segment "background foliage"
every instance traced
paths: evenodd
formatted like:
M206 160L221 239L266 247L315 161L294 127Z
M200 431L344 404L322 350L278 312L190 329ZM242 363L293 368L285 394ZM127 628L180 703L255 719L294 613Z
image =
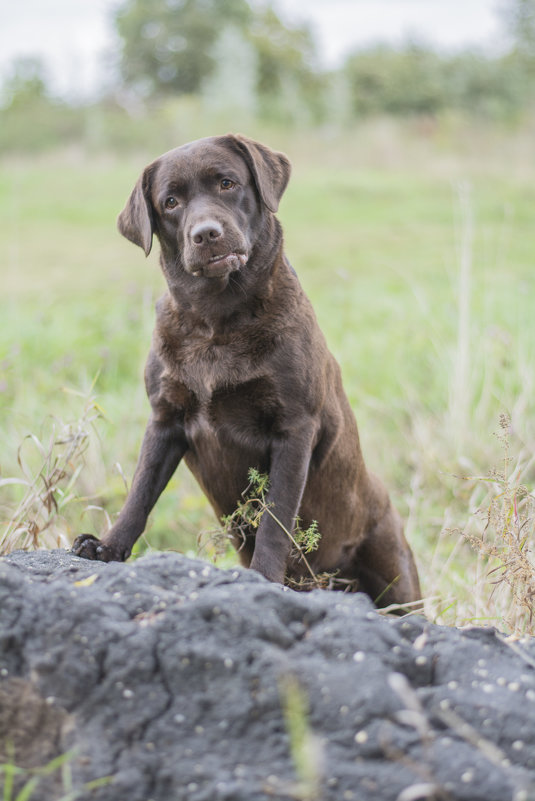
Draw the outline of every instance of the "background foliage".
M115 147L139 146L145 128L126 124L133 117L149 125L173 100L197 97L205 114L237 115L246 123L253 119L272 124L347 127L376 115L425 118L429 124L453 114L476 116L490 123L515 124L533 114L535 103L535 0L509 0L502 4L504 40L509 46L499 53L469 50L452 53L438 52L418 41L399 46L378 45L353 52L337 70L323 70L310 28L284 23L271 6L235 0L127 0L118 7L114 20L118 41L115 79L99 102L77 108L50 97L45 67L35 58L17 59L3 88L4 104L0 134L2 151L45 149L71 141Z

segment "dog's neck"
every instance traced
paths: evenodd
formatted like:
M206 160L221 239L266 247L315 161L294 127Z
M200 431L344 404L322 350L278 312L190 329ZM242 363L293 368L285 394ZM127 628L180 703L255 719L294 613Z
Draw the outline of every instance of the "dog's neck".
M178 257L161 247L160 262L164 276L174 275L173 281L167 280L170 296L182 319L195 320L211 329L221 330L232 327L246 315L253 317L259 306L264 307L269 301L275 285L275 276L282 270L290 269L284 256L282 227L273 214L266 214L265 220L257 240L254 244L248 261L242 269L221 278L202 278L190 275L183 269L177 275L175 270L169 269Z

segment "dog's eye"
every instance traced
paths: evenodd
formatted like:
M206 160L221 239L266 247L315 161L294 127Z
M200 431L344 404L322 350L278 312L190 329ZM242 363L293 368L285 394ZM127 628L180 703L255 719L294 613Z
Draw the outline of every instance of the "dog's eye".
M167 197L164 204L166 209L174 209L178 204L178 203L177 199L173 196L168 196L170 197Z
M228 178L225 178L221 180L220 185L222 190L227 190L232 189L235 185L235 184L232 180Z

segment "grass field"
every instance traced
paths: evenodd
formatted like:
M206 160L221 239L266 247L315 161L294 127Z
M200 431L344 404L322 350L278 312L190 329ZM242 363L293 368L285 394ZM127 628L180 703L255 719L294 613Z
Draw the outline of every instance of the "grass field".
M510 579L525 599L535 589L529 548L534 536L533 489L535 474L535 139L514 133L470 131L454 140L441 131L433 137L385 122L348 136L255 134L290 155L295 172L278 214L285 228L287 252L312 300L332 351L341 363L346 389L355 410L367 463L385 479L402 514L419 563L429 614L444 623L487 622L519 632L531 626L529 616L507 583ZM150 342L155 298L164 290L155 253L148 259L115 231L115 219L143 165L160 150L122 157L77 151L32 158L18 158L0 162L0 216L1 266L0 401L2 521L10 518L27 487L12 482L40 472L44 463L49 482L37 480L45 501L23 512L20 524L44 544L65 543L82 530L99 534L121 507L149 410L142 383L143 364ZM186 470L180 467L156 508L141 546L196 552L198 532L214 527L213 515ZM67 453L64 472L59 459L67 448L64 424L84 418L89 437L84 454ZM459 531L480 538L471 546Z

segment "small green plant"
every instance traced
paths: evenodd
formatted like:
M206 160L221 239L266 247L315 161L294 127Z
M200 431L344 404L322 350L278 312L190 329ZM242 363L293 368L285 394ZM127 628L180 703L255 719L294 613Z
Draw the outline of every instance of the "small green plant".
M64 792L57 801L76 801L82 794L106 785L113 780L112 776L103 777L84 783L82 787L74 789L72 785L71 762L75 755L74 751L67 752L53 759L46 765L34 768L21 768L14 763L14 748L8 748L9 761L0 765L0 777L3 777L2 801L38 801L35 793L43 779L61 770L61 776ZM24 782L19 790L14 790L17 778L19 783Z
M302 548L305 553L308 554L316 550L319 546L321 538L321 534L319 530L317 521L314 520L306 530L302 530L300 526L300 520L298 517L296 521L296 526L294 534L295 540L299 547Z
M292 797L301 801L314 801L320 798L321 784L323 769L323 753L322 744L318 737L312 731L309 720L309 704L307 695L295 676L289 674L282 677L279 682L279 691L284 718L289 741L290 751L297 779L297 783L290 788L285 788Z
M249 483L242 495L243 500L239 502L235 511L230 515L223 517L222 521L224 529L230 534L238 532L244 539L248 529L257 530L264 514L268 508L266 497L269 490L269 476L260 472L254 468L250 468L248 472Z
M307 529L302 530L298 517L292 534L273 513L273 504L268 501L269 483L269 476L251 467L248 472L249 484L242 494L242 499L233 513L222 518L222 528L208 532L204 539L200 538L200 547L206 548L209 542L217 556L224 554L229 541L235 542L240 539L244 542L249 532L257 530L264 515L268 514L275 521L294 545L294 556L303 560L309 576L304 582L299 582L299 588L325 587L328 578L325 574L317 575L305 556L318 549L321 538L317 521L313 521Z

